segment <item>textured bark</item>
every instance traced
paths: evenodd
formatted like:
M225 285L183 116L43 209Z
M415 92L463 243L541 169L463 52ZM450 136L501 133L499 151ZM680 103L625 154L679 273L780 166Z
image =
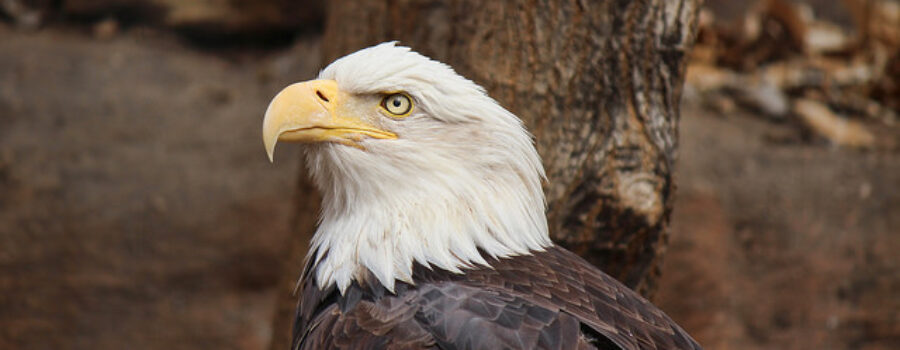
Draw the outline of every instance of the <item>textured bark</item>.
M665 247L673 192L672 170L677 153L677 125L685 56L693 42L700 0L606 1L552 1L346 0L330 2L323 48L325 62L379 42L397 40L415 50L453 66L458 72L485 87L491 96L524 120L535 139L549 177L545 187L548 203L548 218L553 239L646 296L652 294ZM277 331L288 330L289 319L279 319L276 324ZM276 346L288 336L276 334Z

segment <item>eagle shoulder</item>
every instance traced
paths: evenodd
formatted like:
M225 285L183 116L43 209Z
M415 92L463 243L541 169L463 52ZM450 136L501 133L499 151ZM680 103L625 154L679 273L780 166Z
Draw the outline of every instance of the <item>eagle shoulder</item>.
M313 278L304 278L294 337L295 349L633 349L700 349L696 342L661 311L637 294L575 255L561 248L552 247L536 254L500 259L489 259L490 267L469 270L463 275L417 266L414 270L415 286L399 284L395 294L389 293L380 286L361 286L355 282L342 296L333 289L321 292Z
M320 311L302 328L303 334L297 338L296 349L540 349L555 350L608 348L596 346L598 340L583 334L584 330L577 318L564 312L559 308L536 305L525 298L506 291L485 289L449 280L432 283L425 283L393 295L372 298L372 294L363 296L356 302L346 298L340 298ZM346 295L363 290L357 285L352 285Z
M514 291L526 297L533 304L557 307L564 312L575 317L581 323L585 336L593 336L601 342L606 342L622 349L701 349L700 345L662 311L632 290L575 254L558 246L552 246L542 252L505 259L490 260L491 268L479 269L466 274L465 282L485 289L497 286Z

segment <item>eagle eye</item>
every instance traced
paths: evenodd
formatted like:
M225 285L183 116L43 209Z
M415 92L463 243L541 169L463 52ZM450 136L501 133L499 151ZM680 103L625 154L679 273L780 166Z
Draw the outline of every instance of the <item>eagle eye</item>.
M407 95L403 93L394 93L385 97L382 101L381 107L395 117L405 117L411 112L413 105L411 98Z

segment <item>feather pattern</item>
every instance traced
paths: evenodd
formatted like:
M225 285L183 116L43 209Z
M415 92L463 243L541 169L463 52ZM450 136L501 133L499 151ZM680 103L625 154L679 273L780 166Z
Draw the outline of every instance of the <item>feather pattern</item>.
M317 254L313 259L322 263L315 276L323 286L334 283L342 292L355 280L370 275L391 290L395 280L410 283L413 263L459 272L464 268L486 264L479 250L494 258L524 254L550 246L541 181L545 173L531 138L519 118L502 107L479 86L457 74L448 66L393 43L385 43L350 54L335 61L319 73L319 79L333 79L347 96L346 100L365 101L387 93L402 91L413 98L415 106L410 116L400 119L384 117L364 108L355 112L379 127L400 135L396 140L365 139L360 142L365 150L332 143L312 145L305 148L308 168L317 187L323 194L321 223L310 245Z
M700 349L699 345L664 313L634 292L572 253L555 246L542 252L509 258L487 258L490 266L472 269L459 274L417 265L414 274L415 286L399 282L393 294L376 282L372 285L352 284L343 296L333 289L320 290L312 277L302 280L301 310L297 315L293 349L673 349Z
M322 214L299 286L300 296L294 331L294 349L699 349L698 345L659 309L572 253L553 245L548 233L541 182L545 174L531 137L520 120L487 95L482 87L458 75L450 67L390 42L341 57L323 70L318 78L334 80L342 91L335 98L352 116L398 136L394 139L360 139L359 148L333 143L319 143L305 147L306 162L314 182L323 195ZM399 92L409 95L415 106L407 117L397 118L379 112L378 101L384 96Z

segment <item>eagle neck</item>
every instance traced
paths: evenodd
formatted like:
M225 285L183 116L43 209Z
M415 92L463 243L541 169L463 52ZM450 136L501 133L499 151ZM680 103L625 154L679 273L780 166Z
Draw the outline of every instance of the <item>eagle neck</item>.
M315 265L314 275L319 286L325 288L335 285L342 295L353 282L369 284L372 278L393 293L397 281L414 285L413 266L417 263L429 268L433 267L459 274L468 269L480 266L490 267L485 257L499 258L530 254L552 245L547 232L543 194L538 175L529 176L513 168L488 173L462 167L431 170L416 168L417 176L391 182L391 174L373 173L371 164L364 163L369 156L358 150L340 146L331 146L307 155L314 181L324 197L319 227L311 242L310 257ZM363 164L366 168L358 167L354 164Z

